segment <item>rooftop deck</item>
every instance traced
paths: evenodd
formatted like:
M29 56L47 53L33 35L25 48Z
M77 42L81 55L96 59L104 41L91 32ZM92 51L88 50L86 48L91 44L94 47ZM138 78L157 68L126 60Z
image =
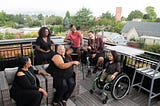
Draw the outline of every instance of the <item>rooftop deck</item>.
M94 94L90 94L89 91L91 88L93 81L93 80L95 77L95 75L93 75L90 77L85 78L83 79L82 71L80 70L79 70L80 88L80 93L76 99L77 100L75 100L71 98L68 102L68 106L145 106L147 105L148 97L148 93L144 92L145 91L138 93L136 89L133 90L131 94L132 95L127 95L124 99L120 100L115 100L111 97L110 92L108 92L109 96L109 99L107 103L106 104L102 104L102 97L95 93ZM124 48L125 47L119 48L122 46L118 46L113 45L111 46L110 47L109 45L107 49L112 50L116 49L117 50L128 57L132 55L137 55L145 53L146 51L139 50L135 49L128 48L126 53L126 47ZM14 40L15 41L10 42L11 44L9 45L20 44L29 43L34 44L35 40L36 39L30 39L26 40L22 40L18 41L18 42ZM152 100L152 106L160 106L160 97L157 97ZM18 46L18 50L21 50L21 55L25 55L24 47L23 49L22 46ZM0 44L1 47L4 46L8 45L8 42L10 41L2 41ZM60 38L56 38L53 40L57 41L55 44L57 43L58 44L62 42L61 40L56 40ZM135 66L132 67L132 63L134 64L135 62L133 61L129 63L131 67L131 68L135 68ZM2 66L6 64L5 62L2 62L1 65ZM1 49L0 51L2 52L6 52ZM160 54L158 54L159 58L160 56ZM9 59L7 56L6 59ZM156 88L156 89L160 89L160 88ZM6 53L9 54L9 52ZM6 58L1 59L2 60ZM14 63L12 62L11 62L12 64ZM17 53L16 51L15 54ZM156 55L157 57L157 54L155 54ZM128 59L131 60L133 59ZM28 49L27 47L26 49ZM13 48L12 49L13 51Z

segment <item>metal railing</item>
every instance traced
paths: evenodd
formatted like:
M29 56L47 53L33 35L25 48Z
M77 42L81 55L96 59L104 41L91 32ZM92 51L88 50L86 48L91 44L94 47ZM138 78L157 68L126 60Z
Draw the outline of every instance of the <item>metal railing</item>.
M0 70L2 70L6 67L12 67L16 65L18 63L16 62L19 57L24 56L29 56L31 59L34 65L34 50L35 46L36 38L28 38L26 39L21 39L5 40L0 40ZM51 37L51 38L55 44L59 44L63 43L63 41L64 37ZM154 61L158 62L160 60L155 60L159 58L160 58L160 54L155 53L146 51L143 52L146 54L148 54L153 56L154 57L156 57L156 59L154 59L152 58L152 61ZM126 64L129 64L132 60L132 64L134 64L134 59L129 57L131 56L128 53L128 55L124 57L126 58L126 62L128 61L130 62ZM142 55L136 55L137 58L141 58L140 60L144 61L144 60L148 59L147 60L151 61L151 59L150 60L147 56L146 58L141 56ZM115 47L119 45L117 45L109 43L105 43L105 49L107 53L107 47L110 46L115 46ZM85 38L84 39L85 45L87 45L87 40L89 39ZM129 66L133 68L133 65L127 65Z
M5 40L0 40L0 70L2 71L4 68L9 67L13 67L17 66L17 61L19 57L24 56L29 56L31 58L33 65L34 63L34 50L35 46L36 38L29 38L25 39L21 39ZM55 43L59 42L63 42L60 40L64 38L60 37L51 37L51 38Z

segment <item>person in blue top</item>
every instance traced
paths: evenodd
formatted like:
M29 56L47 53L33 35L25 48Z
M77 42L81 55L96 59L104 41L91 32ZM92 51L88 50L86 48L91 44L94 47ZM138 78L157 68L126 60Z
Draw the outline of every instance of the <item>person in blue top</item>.
M19 66L18 70L15 75L15 80L14 78L13 84L10 90L10 94L11 98L12 98L16 101L16 105L19 106L40 106L41 100L44 94L45 98L46 96L47 98L48 94L44 89L40 87L40 84L38 78L37 79L36 74L49 75L47 76L51 75L47 73L42 71L34 70L32 66L30 58L24 56L19 59Z
M65 53L65 49L64 45L59 45L57 48L57 54L55 54L52 58L52 62L51 62L46 70L47 72L51 74L52 77L53 75L54 81L54 87L56 90L54 97L53 104L55 106L61 106L62 103L64 105L62 106L66 106L66 103L68 99L71 95L73 91L76 84L75 78L75 74L73 69L73 65L77 65L81 64L77 61L70 61L68 60L70 59L66 58Z

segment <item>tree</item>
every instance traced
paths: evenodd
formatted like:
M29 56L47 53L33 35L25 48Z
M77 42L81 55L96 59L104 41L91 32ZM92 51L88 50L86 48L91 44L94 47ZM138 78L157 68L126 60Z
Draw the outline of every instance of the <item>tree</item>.
M154 21L156 22L160 22L160 18L158 18Z
M79 10L74 17L73 16L71 21L75 23L71 23L74 24L77 26L81 26L82 29L82 27L85 28L88 26L90 26L93 20L92 12L88 9L87 8L83 8Z
M53 24L58 25L62 25L63 21L63 18L60 16L55 16Z
M135 10L133 11L128 15L127 20L128 20L138 19L136 18L141 19L143 18L143 13L142 12L138 10Z
M41 14L40 14L36 17L40 20L43 20L44 18L45 17Z
M69 27L70 24L69 19L70 18L66 17L64 19L64 25L65 27Z
M66 17L70 18L70 12L68 11L67 10L66 14L65 18Z
M3 11L1 12L0 13L0 26L4 26L7 18L7 14Z
M149 16L150 21L154 22L156 20L157 16L156 12L154 11L154 7L150 6L149 6L145 8L145 10Z
M108 11L106 13L102 13L101 19L102 18L103 19L107 19L114 20L114 16Z
M63 18L61 16L57 16L51 15L53 16L45 17L46 23L48 25L62 25L63 21Z
M115 30L112 32L116 32L120 34L123 27L124 27L124 23L120 22L115 22L115 24L113 28Z
M32 24L32 18L29 16L27 16L25 20L26 27L27 26L31 26Z
M25 20L24 22L24 16L22 14L18 14L17 16L16 14L14 21L19 24L24 24Z
M143 19L149 20L148 19L150 18L148 14L144 14Z

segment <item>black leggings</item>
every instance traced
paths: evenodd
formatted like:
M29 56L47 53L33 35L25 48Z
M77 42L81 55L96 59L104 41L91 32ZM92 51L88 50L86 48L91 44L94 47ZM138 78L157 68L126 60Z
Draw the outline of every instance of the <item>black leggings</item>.
M24 91L19 91L17 95L14 96L16 96L15 99L17 106L40 106L41 101L43 96L44 95L37 90L22 90Z
M75 79L74 77L71 77L67 79L59 78L54 79L54 87L56 90L54 97L54 102L58 103L59 102L63 100L67 101L68 99L71 95L73 91L76 84Z

